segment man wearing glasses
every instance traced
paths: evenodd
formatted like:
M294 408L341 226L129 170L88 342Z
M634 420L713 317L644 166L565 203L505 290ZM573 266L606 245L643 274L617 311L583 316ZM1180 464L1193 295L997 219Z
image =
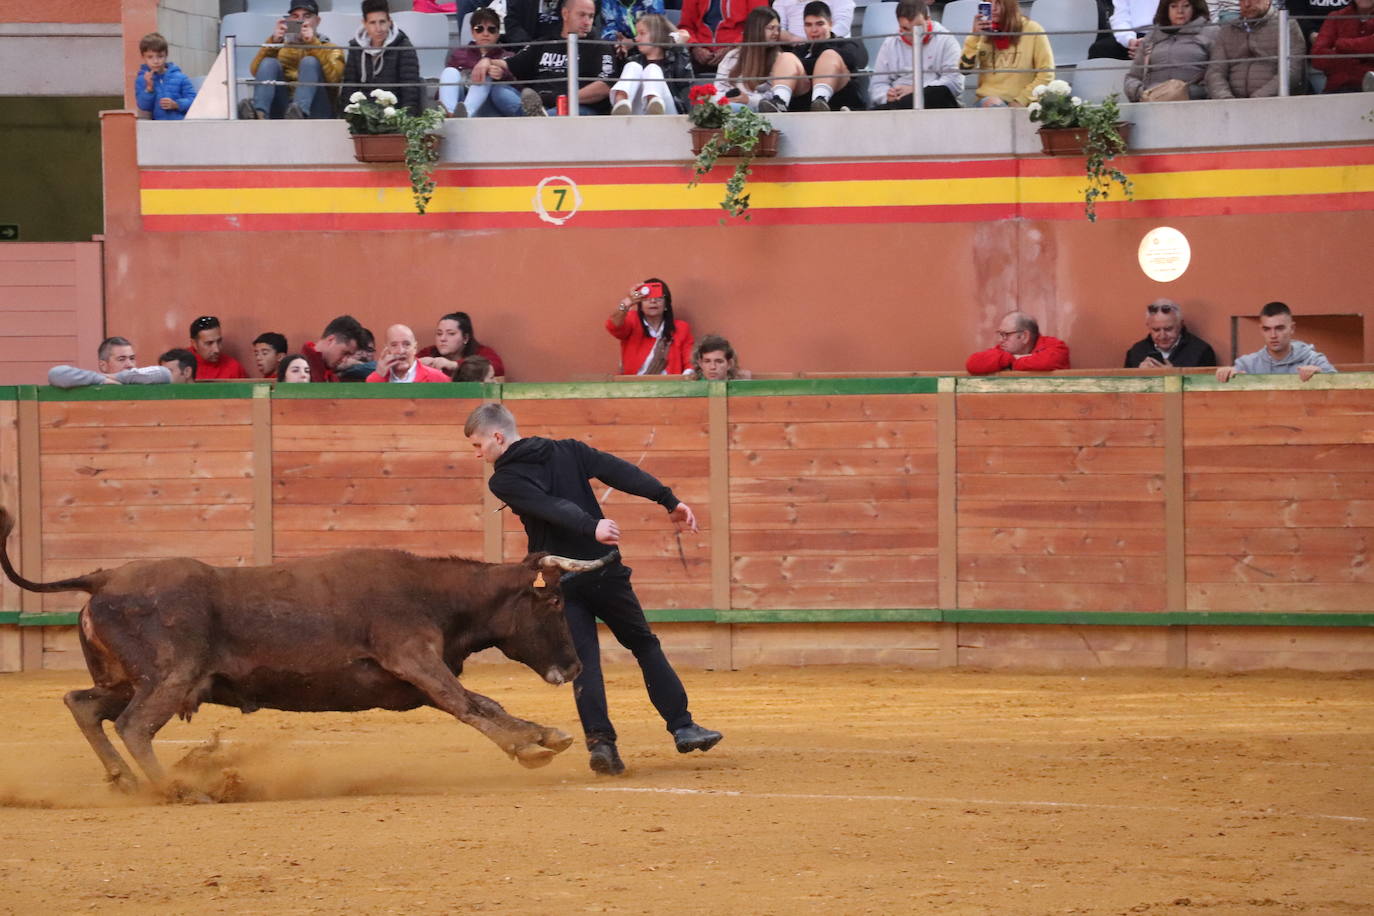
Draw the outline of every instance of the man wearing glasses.
M1000 323L997 332L998 343L995 347L972 354L967 360L966 371L973 375L989 375L1005 370L1044 372L1070 368L1069 348L1063 341L1040 333L1037 321L1027 314L1018 311L1007 314Z
M1125 368L1210 367L1218 365L1213 348L1203 340L1192 334L1184 325L1181 308L1177 303L1167 299L1159 299L1147 306L1146 317L1147 336L1129 349L1125 358Z
M222 351L222 333L219 319L214 316L200 316L190 324L191 348L197 360L195 378L201 380L228 379L247 379L248 375L240 363Z

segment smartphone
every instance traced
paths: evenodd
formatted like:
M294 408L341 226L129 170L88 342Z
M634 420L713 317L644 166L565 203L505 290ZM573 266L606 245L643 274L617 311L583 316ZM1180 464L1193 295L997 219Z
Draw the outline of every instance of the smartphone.
M986 22L990 22L992 18L992 2L979 2L977 9L977 15Z
M662 298L664 294L663 285L657 282L642 284L636 291L639 298Z
M284 43L299 43L301 39L302 20L291 19L286 22L286 31L283 39Z

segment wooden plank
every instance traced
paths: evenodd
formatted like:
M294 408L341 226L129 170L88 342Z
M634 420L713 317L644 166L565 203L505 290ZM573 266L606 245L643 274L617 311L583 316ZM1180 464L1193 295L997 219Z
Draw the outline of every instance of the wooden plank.
M1165 378L1164 408L1165 450L1164 460L1165 510L1164 524L1166 544L1164 578L1166 585L1166 608L1171 611L1183 611L1186 606L1186 570L1185 566L1186 546L1186 502L1184 492L1184 408L1181 377ZM1173 647L1173 658L1180 665L1186 664L1186 649L1172 643Z
M936 448L918 449L869 449L865 450L823 449L788 451L768 450L732 450L730 456L730 471L732 479L773 477L790 479L823 476L895 476L907 474L935 474L937 470Z
M1049 474L965 474L958 474L957 492L960 499L992 499L1004 497L1042 501L1090 501L1106 499L1157 502L1164 499L1164 475L1160 473L1139 474L1073 473Z
M122 529L116 532L98 531L85 531L66 533L46 533L42 540L44 559L59 560L78 558L115 558L138 559L185 556L252 556L252 531L213 531L191 537L184 531L161 530L153 531Z
M1163 446L1163 428L1160 420L962 420L958 422L958 442L964 447L997 446L1044 447L1138 447Z
M14 354L23 354L28 360L41 362L50 365L69 363L80 361L72 358L76 353L76 343L75 336L70 334L55 336L50 333L45 335L7 336L3 342L5 349Z
M107 453L187 452L199 453L220 452L250 452L253 446L251 426L186 426L175 428L159 428L155 427L44 429L41 434L41 446L45 455Z
M1255 416L1240 410L1234 410L1229 413L1199 417L1189 413L1185 428L1185 443L1189 446L1280 446L1295 445L1308 446L1328 444L1340 445L1349 443L1366 444L1374 443L1374 426L1366 415L1344 415L1311 417L1289 416Z
M937 494L938 480L935 475L918 475L842 477L760 478L747 477L730 480L729 498L735 502L783 502L799 500L824 501L878 500L885 501L935 500Z
M1306 471L1300 468L1286 469L1280 472L1230 473L1189 473L1185 477L1187 498L1191 500L1245 500L1262 496L1271 497L1278 494L1291 499L1374 499L1374 472L1351 472Z
M938 555L926 553L888 556L853 555L824 558L808 555L736 555L729 567L731 584L735 586L766 587L769 583L842 582L908 582L937 580L939 571Z
M934 420L937 410L934 395L849 395L839 396L745 398L731 399L729 410L732 425L785 420L792 423L838 421L907 421L925 419Z
M274 541L273 449L272 404L269 398L270 390L264 386L254 388L251 405L251 425L253 437L253 557L257 564L270 564L275 556Z
M929 527L910 529L884 529L880 531L808 530L781 530L777 529L737 530L732 532L731 545L735 554L756 556L786 554L799 554L829 556L857 552L883 554L896 554L915 551L935 552L938 547L937 533Z
M19 497L17 517L19 573L31 575L41 569L45 554L41 496L42 488L41 470L44 458L40 450L38 402L30 400L22 400L17 403L18 477L18 493ZM20 610L27 612L38 611L41 607L40 595L26 590L20 593ZM24 670L31 670L41 664L41 658L35 658L31 639L24 637Z
M18 516L21 504L19 420L19 407L15 400L0 400L0 504ZM13 653L13 657L5 655L6 660L0 662L0 670L20 670L18 631L6 626L0 633L0 654ZM21 590L6 577L0 576L0 610L7 611L18 610L21 606ZM21 538L23 533L17 526L6 547L12 556L22 556Z
M1319 554L1374 553L1374 528L1339 527L1335 528L1301 527L1285 528L1216 528L1200 526L1188 529L1187 543L1189 556L1217 555L1274 555L1312 553Z
M961 438L961 445L957 448L958 466L961 473L1015 473L1038 474L1075 473L1160 473L1163 468L1163 448L1076 446L1055 447L1051 446L989 446L974 447L966 446Z
M1290 627L1199 627L1189 627L1189 667L1203 670L1230 671L1289 668L1312 671L1366 671L1374 668L1374 630L1350 628L1326 630Z
M1374 500L1267 499L1263 500L1221 501L1190 501L1187 508L1187 523L1195 527L1274 528L1310 527L1374 527Z
M1162 581L1157 588L1146 588L1136 584L1115 584L1103 583L1081 584L1070 581L1061 583L1029 582L962 582L960 589L962 607L992 609L1012 607L1039 610L1134 612L1150 612L1164 610L1165 592Z
M1286 445L1250 446L1243 448L1215 445L1196 445L1187 443L1185 459L1187 473L1206 473L1210 472L1233 473L1251 471L1269 472L1278 469L1301 468L1308 472L1326 472L1365 471L1374 466L1374 445L1355 443L1328 445Z
M576 398L552 400L527 399L506 404L516 416L522 434L561 438L568 436L581 437L578 433L562 433L555 435L549 432L551 428L581 430L599 426L632 426L665 428L678 425L705 426L708 420L707 398L657 398L645 399L613 398Z
M482 479L484 463L475 459L471 451L393 452L371 450L367 451L283 451L274 443L273 472L276 479L299 477L306 479L403 478L425 478ZM274 425L274 435L281 429Z
M941 607L956 607L958 603L958 582L957 569L958 547L957 480L957 407L954 379L940 379L938 383L937 442L937 479L938 602ZM946 645L947 639L941 642L942 664L949 665L957 664L957 637L952 646Z
M1300 554L1204 556L1189 557L1187 561L1187 581L1194 584L1209 583L1275 583L1323 583L1330 584L1355 583L1374 584L1374 565L1369 564L1367 553L1355 552L1319 554L1305 552ZM1370 595L1371 606L1374 610L1374 592Z
M401 550L423 556L440 557L455 556L477 560L483 560L483 541L481 532L467 531L438 532L428 531L393 531L381 532L359 531L324 531L305 534L278 534L273 543L277 561L324 555L350 549L384 549Z
M1008 420L1036 420L1047 419L1078 420L1163 419L1162 399L1156 394L1111 393L1044 394L967 394L957 399L957 414L959 419Z
M489 482L493 468L488 464L482 461L483 476L480 487L481 497L482 548L481 557L488 562L503 562L508 556L503 547L502 525L504 520L501 510L502 502L490 491ZM508 555L511 560L523 555L524 549Z
M697 585L685 585L677 583L634 582L634 587L643 607L647 609L692 608L701 608L709 604L710 598L710 586L707 581Z
M1305 417L1347 415L1366 416L1374 414L1374 400L1367 389L1335 390L1312 390L1298 392L1269 390L1237 392L1196 390L1187 394L1187 410L1190 416L1205 417L1209 415L1234 416L1238 411L1252 416L1277 417Z
M480 503L485 486L482 480L474 478L356 478L352 479L293 477L272 481L271 492L276 505L410 505L414 504L437 505L476 505Z
M44 564L41 578L46 581L79 576L102 569L112 569L134 561L127 557L102 557L47 559ZM238 554L228 554L217 556L200 555L195 558L212 566L221 567L243 567L254 565L251 553L246 552ZM77 595L83 600L88 596L81 593ZM161 559L156 557L147 559Z
M0 338L39 336L50 336L55 329L75 327L77 312L73 309L55 309L48 311L38 309L26 310L3 308L4 319L0 327ZM24 304L34 305L26 300ZM14 293L12 289L6 292Z
M1013 552L1017 553L1076 556L1158 556L1165 548L1163 531L1149 529L1112 531L1103 529L1074 527L1046 528L1010 527L961 527L959 534L959 550L961 554L968 553L980 554Z
M709 464L710 468L709 487L710 506L717 522L710 530L710 600L712 608L727 610L731 607L730 568L731 546L731 491L729 433L731 403L727 397L727 387L724 383L710 382L708 390L708 424L710 432ZM732 670L733 664L731 629L725 625L711 636L711 667L717 670ZM759 401L767 399L741 399Z
M927 519L936 513L935 501L913 501L909 503L884 503L876 501L846 501L821 504L798 501L786 503L735 503L731 508L731 527L737 531L752 529L783 529L795 527L811 530L867 528L909 528L913 523L913 516Z
M278 532L368 531L383 532L411 530L426 530L438 536L442 532L462 531L481 532L480 509L475 506L385 506L352 505L348 506L280 506L275 509L275 522ZM370 546L385 546L380 543Z
M1374 585L1362 583L1285 583L1239 584L1194 583L1188 585L1188 609L1192 611L1241 611L1301 613L1310 612L1346 612L1367 611L1374 606Z
M207 532L248 530L252 528L253 508L250 503L219 505L187 505L51 506L43 509L41 518L45 535L60 533L69 530L103 532L110 537L119 537L126 526L145 531Z
M859 606L869 608L933 607L938 597L938 583L933 579L927 582L875 583L828 582L824 583L780 583L759 587L736 586L732 588L732 607L739 609L800 607L805 608L847 608Z
M419 426L434 426L444 428L435 432L459 438L468 415L483 402L479 399L391 398L378 400L349 398L299 400L272 399L272 421L274 426L319 425L356 426L392 425L404 422Z
M935 423L925 421L862 421L851 422L761 423L732 424L730 431L730 448L751 450L794 449L830 449L846 447L853 449L922 449L935 447Z
M959 507L961 524L976 527L1092 527L1133 529L1146 528L1163 528L1164 506L1158 502L1109 501L1105 500L1088 503L1050 502L1035 502L1023 500L989 500L961 499Z
M435 427L378 424L366 427L327 425L305 425L279 426L274 429L274 446L277 451L334 451L365 450L431 452L439 446L453 442L453 431ZM632 463L652 449L669 451L706 450L709 445L706 424L673 426L666 423L652 426L606 426L587 429L561 426L544 428L540 433L550 438L579 438L593 447L619 455Z
M641 497L611 489L598 481L593 481L593 491L607 513L614 511L618 515L624 513L627 507L655 518L661 518L664 511L661 506L654 511L656 504L647 502ZM700 521L713 516L710 500L710 480L700 478L678 478L664 483L670 483L676 497L692 506ZM602 496L609 490L609 495Z
M1121 556L1079 556L1016 554L966 554L960 554L958 567L960 582L1010 582L1146 584L1155 585L1164 582L1165 564L1163 557Z
M42 479L45 485L99 478L126 480L165 480L179 478L251 478L253 474L253 454L250 449L239 452L158 452L102 454L43 454Z
M176 428L218 426L246 426L252 422L251 401L246 399L226 399L222 400L176 400L151 402L129 401L46 401L40 403L40 425L45 429L113 429L131 427L165 427Z
M255 480L248 478L128 479L98 477L84 480L49 481L41 496L45 507L77 507L158 505L251 504L254 499Z

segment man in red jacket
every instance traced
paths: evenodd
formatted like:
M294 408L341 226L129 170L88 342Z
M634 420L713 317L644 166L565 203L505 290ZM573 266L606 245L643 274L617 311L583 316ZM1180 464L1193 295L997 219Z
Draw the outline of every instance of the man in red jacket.
M200 316L191 323L189 332L192 350L196 358L196 379L244 379L248 377L241 364L222 350L222 332L219 320L214 316Z
M1021 371L1044 372L1070 368L1069 348L1064 342L1056 338L1041 335L1036 320L1023 312L1011 312L1001 320L997 333L998 343L995 347L972 354L967 360L966 369L972 375L986 375L1009 369Z
M769 0L683 0L679 29L688 33L694 67L699 75L714 75L721 60L729 49L728 45L742 41L744 22L750 11L756 7L769 5Z

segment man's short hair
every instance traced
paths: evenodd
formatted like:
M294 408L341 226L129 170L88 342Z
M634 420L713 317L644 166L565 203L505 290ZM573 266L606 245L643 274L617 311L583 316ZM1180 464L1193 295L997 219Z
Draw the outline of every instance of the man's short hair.
M807 3L803 9L803 17L821 17L829 21L833 21L832 13L828 4L822 0L812 0Z
M1287 304L1279 301L1272 301L1263 306L1260 312L1260 317L1273 317L1281 315L1285 315L1291 318L1292 314L1291 310Z
M469 21L469 27L475 26L482 23L494 25L500 29L502 24L500 15L494 10L489 7L481 7L473 12Z
M570 7L577 0L560 0L559 7L560 12ZM597 6L595 0L594 1L594 7Z
M360 329L360 334L358 338L358 347L359 351L375 351L375 334L365 327Z
M390 11L389 0L364 0L361 4L361 14L364 20L370 13L379 12L386 13L390 19Z
M139 44L139 53L142 54L151 51L166 54L168 51L168 43L164 36L157 32L153 32L141 37Z
M929 7L925 0L899 0L896 10L896 17L900 19L913 20L917 18L929 18Z
M158 360L159 365L173 361L177 362L181 367L183 371L189 371L192 380L196 379L197 361L195 355L185 348L174 348L161 355Z
M120 346L132 346L131 342L126 338L118 336L112 336L103 340L98 347L98 360L102 362L107 361L113 348Z
M222 327L217 317L207 315L201 316L193 320L190 325L188 335L191 340L198 340L198 334L204 330L217 329Z
M480 406L472 412L465 423L464 437L487 431L499 431L511 436L516 434L517 428L514 416L505 406L499 403L488 403Z
M285 336L277 332L264 332L253 340L253 345L264 344L270 346L279 354L285 354L288 349L288 343Z
M1022 312L1013 313L1017 331L1028 331L1033 345L1038 340L1040 333L1038 323L1034 318Z
M364 328L352 315L341 315L329 322L322 333L321 338L333 336L342 341L361 345L363 341Z
M463 359L454 373L453 382L484 382L492 366L491 362L487 358L479 356L471 356Z

